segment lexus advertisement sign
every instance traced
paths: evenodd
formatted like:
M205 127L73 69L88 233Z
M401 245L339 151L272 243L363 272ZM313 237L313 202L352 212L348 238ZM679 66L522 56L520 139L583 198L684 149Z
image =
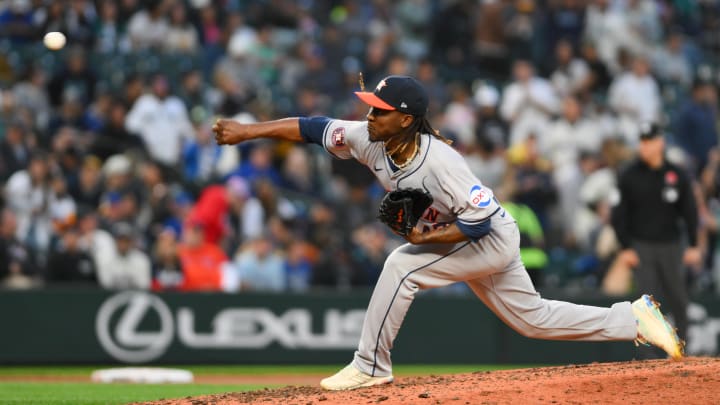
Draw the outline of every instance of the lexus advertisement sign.
M99 308L95 321L95 330L100 343L107 353L117 360L126 363L146 363L157 359L163 355L174 341L187 348L212 350L221 349L267 349L273 342L286 349L338 350L343 349L349 351L356 348L360 335L365 311L360 309L341 310L337 309L326 309L319 315L322 320L320 330L313 330L313 313L307 308L292 308L277 314L266 308L229 307L218 311L211 319L209 331L203 332L196 329L196 316L194 308L182 306L173 311L160 297L142 292L122 292L108 298ZM142 322L155 318L157 326L143 329Z

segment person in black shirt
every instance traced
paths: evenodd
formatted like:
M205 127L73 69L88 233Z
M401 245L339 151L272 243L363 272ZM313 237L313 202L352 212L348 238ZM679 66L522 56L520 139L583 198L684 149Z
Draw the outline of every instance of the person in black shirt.
M53 252L49 256L45 277L46 282L51 285L71 284L76 286L85 285L98 286L96 272L96 266L94 261L89 252L85 250L81 247L79 230L73 226L66 230L63 234L60 241Z
M99 132L97 137L95 137L90 147L90 152L104 161L112 155L124 153L130 150L136 150L145 155L147 151L142 139L136 134L128 131L125 127L125 122L127 114L127 108L122 100L117 99L111 102L109 117L104 124L103 128Z
M688 296L682 265L697 266L701 263L701 253L697 245L698 215L692 182L683 169L667 161L664 154L664 139L660 128L653 124L643 124L641 130L638 157L619 176L618 187L619 195L612 210L612 224L622 249L618 259L628 266L634 268L634 280L637 290L653 294L668 305L681 339L686 338L688 322L686 312ZM681 222L686 230L688 247L683 250ZM656 357L652 353L640 351L640 357Z

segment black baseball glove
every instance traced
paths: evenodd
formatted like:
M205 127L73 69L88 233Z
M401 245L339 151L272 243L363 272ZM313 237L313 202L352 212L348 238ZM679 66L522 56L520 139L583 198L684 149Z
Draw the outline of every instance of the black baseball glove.
M418 188L407 188L391 191L385 195L380 204L378 219L390 227L394 232L404 236L408 235L416 225L418 221L424 212L433 202L433 198L430 193Z

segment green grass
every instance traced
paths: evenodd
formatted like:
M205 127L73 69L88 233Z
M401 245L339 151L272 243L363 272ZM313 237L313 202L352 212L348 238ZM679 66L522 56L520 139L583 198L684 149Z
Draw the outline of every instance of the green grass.
M269 385L171 384L164 385L142 384L95 384L88 381L93 370L118 366L86 366L0 366L0 404L66 405L123 404L131 402L145 401L229 392L247 391L273 386ZM182 368L193 372L195 376L232 375L238 376L299 375L329 375L340 369L343 365L268 366L240 365L194 366L170 366L174 368ZM519 365L397 365L394 369L395 376L411 376L448 374L530 367ZM88 382L59 383L49 381L37 382L3 381L3 377L12 377L16 380L18 376L44 376L87 377Z
M140 385L130 384L57 383L13 383L0 383L0 404L65 405L126 404L130 402L145 401L228 392L246 391L262 388L261 386L219 385L199 384L167 385L145 384Z

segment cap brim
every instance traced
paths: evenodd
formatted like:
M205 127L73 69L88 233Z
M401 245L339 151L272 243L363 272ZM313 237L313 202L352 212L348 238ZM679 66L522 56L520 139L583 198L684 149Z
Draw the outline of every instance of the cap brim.
M375 95L373 92L355 92L355 95L359 98L364 102L370 106L386 110L396 110L396 108L388 104Z
M648 140L662 137L662 134L658 133L655 133L651 134L647 134L641 135L640 134L639 139L644 140Z

